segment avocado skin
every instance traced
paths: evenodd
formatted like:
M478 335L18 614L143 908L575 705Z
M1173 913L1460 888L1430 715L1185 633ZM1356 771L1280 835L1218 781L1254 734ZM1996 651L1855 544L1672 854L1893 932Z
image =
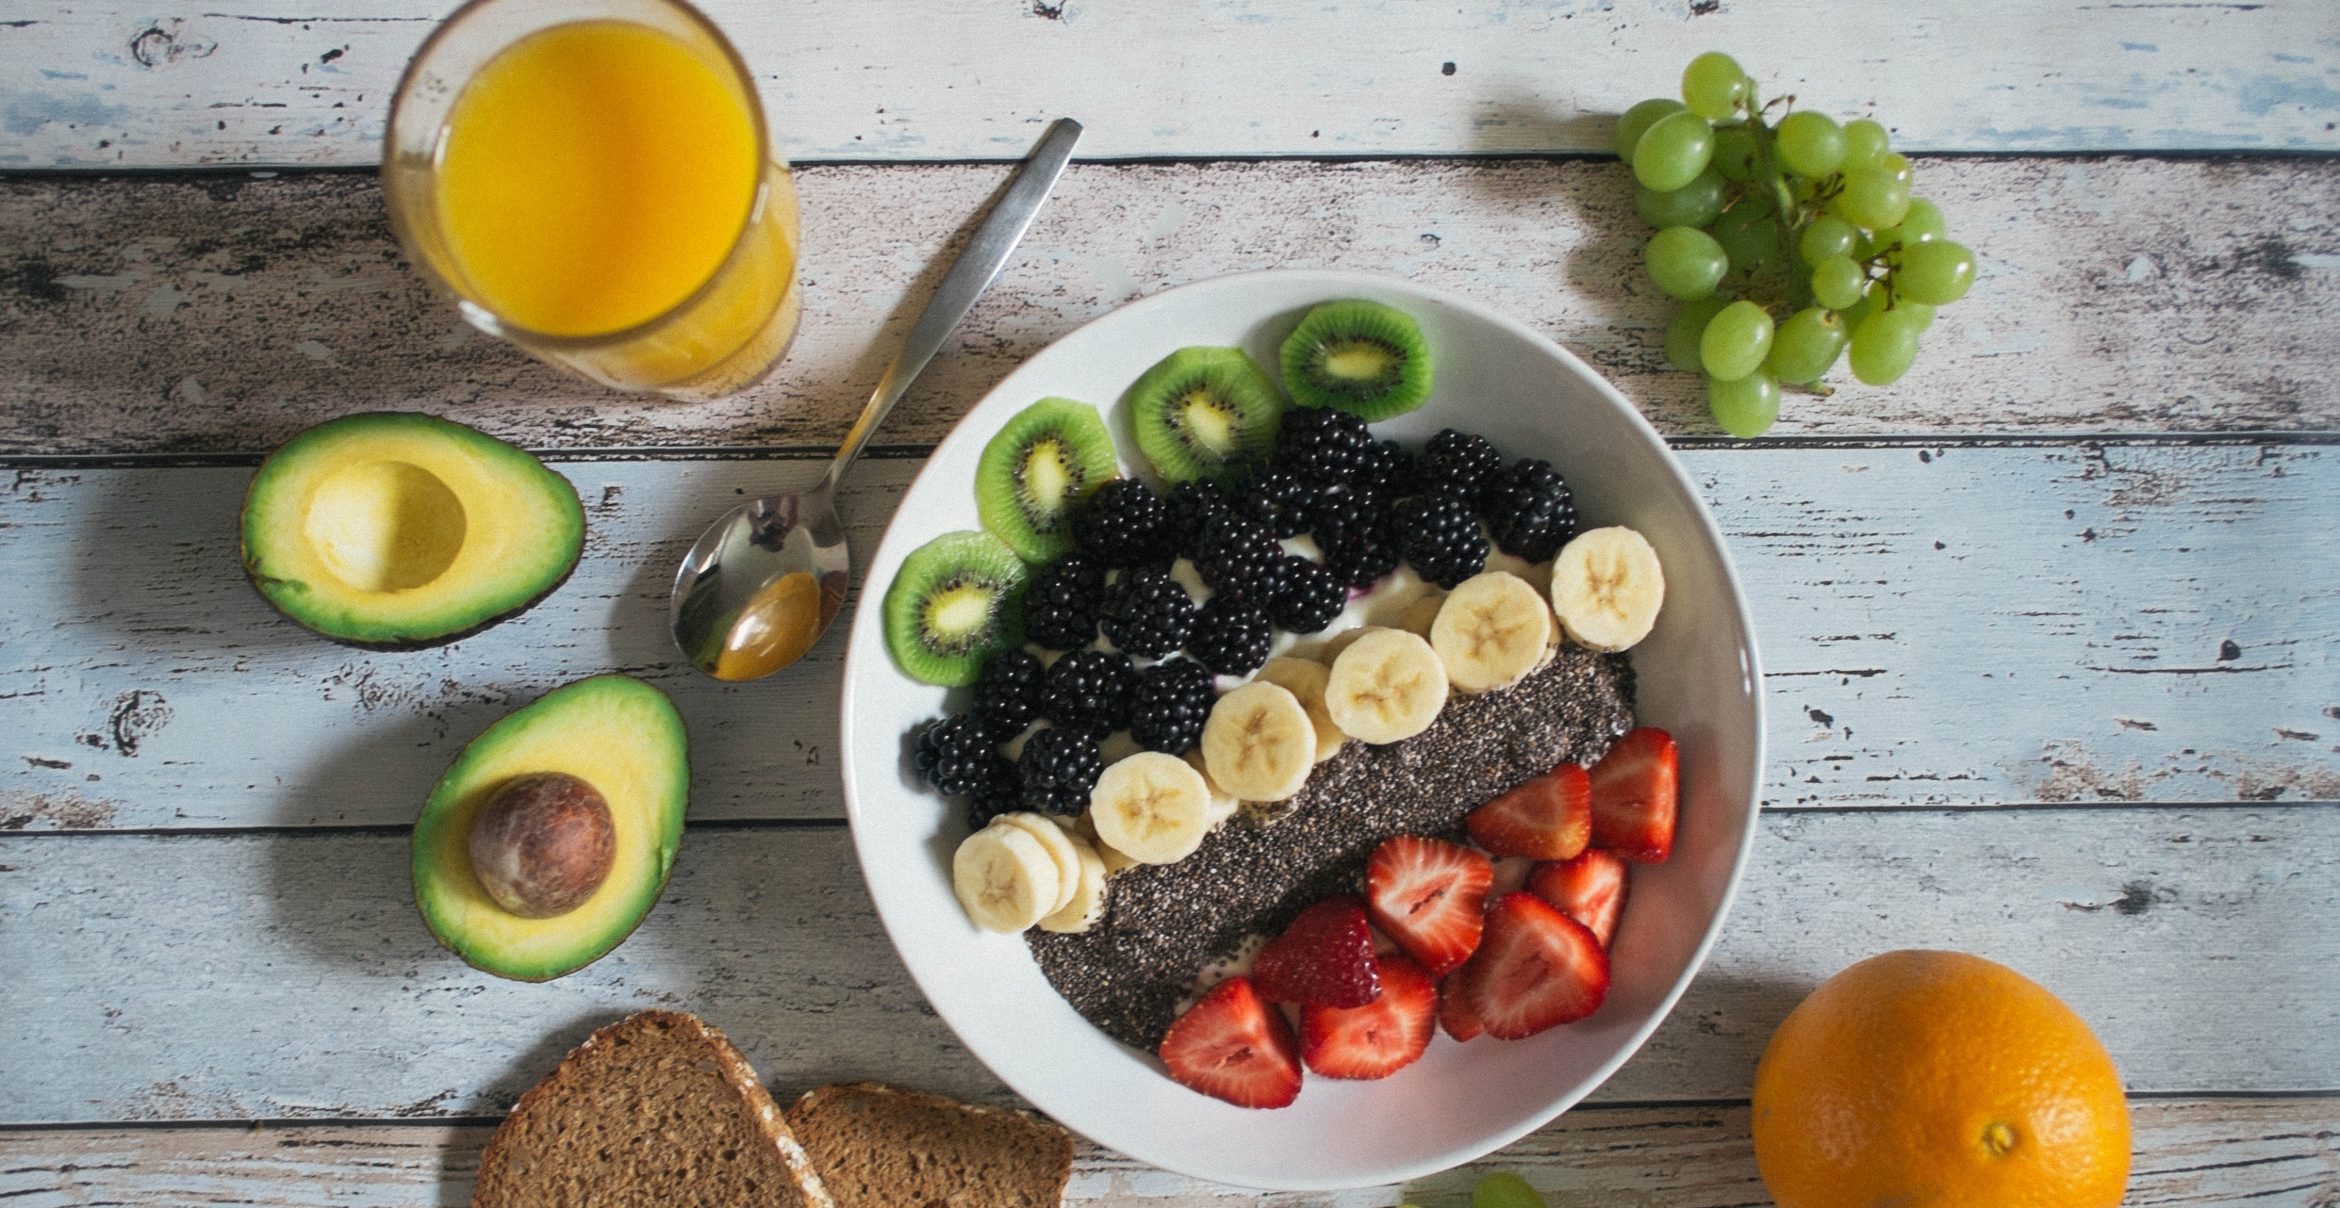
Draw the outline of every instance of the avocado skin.
M238 518L239 554L247 583L279 617L341 646L390 653L426 650L455 643L529 611L567 583L580 561L586 528L586 515L574 484L530 453L469 425L427 413L411 411L373 411L339 417L297 432L263 460L247 487ZM318 624L291 609L266 589L271 577L262 570L251 546L252 514L262 487L270 481L270 471L289 452L297 452L304 438L335 428L380 422L429 425L497 446L527 460L560 495L576 538L575 547L560 570L540 591L515 605L450 631L378 640L339 632Z

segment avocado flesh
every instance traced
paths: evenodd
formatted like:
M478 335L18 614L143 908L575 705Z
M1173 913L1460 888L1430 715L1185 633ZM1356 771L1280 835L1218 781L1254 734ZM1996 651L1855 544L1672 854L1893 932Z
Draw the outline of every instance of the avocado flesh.
M480 970L517 980L540 981L561 976L600 958L626 938L653 905L667 880L681 836L689 782L687 741L680 717L662 691L634 678L612 674L582 680L554 690L497 722L466 746L425 803L412 836L412 871L418 908L438 942ZM607 801L615 833L615 856L608 878L581 905L556 917L532 919L509 913L492 900L473 874L467 845L474 816L502 787L518 777L543 772L563 772L590 783Z
M524 451L461 424L413 413L368 413L330 421L295 436L262 464L247 493L242 520L242 552L247 575L269 603L295 622L337 641L375 648L406 649L449 642L524 610L564 581L582 552L583 510L572 484Z

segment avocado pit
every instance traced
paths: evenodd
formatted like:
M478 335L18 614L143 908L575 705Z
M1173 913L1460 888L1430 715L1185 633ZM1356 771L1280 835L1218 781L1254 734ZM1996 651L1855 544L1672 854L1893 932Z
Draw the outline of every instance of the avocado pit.
M473 871L481 887L496 904L513 915L535 919L556 917L579 907L606 881L614 865L616 835L610 808L602 794L584 779L564 773L548 772L520 777L505 784L480 808L469 832L468 849Z

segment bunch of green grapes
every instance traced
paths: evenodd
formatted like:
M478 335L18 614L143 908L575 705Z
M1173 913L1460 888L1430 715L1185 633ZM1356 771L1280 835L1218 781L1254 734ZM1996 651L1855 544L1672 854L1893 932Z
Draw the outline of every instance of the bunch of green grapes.
M1906 373L1937 308L1964 296L1977 266L1971 250L1945 238L1944 216L1932 202L1911 195L1912 165L1890 147L1885 127L1865 118L1840 125L1824 113L1790 109L1793 97L1762 103L1740 65L1726 53L1708 52L1692 60L1683 74L1682 97L1644 100L1621 116L1614 147L1634 171L1636 212L1657 230L1645 248L1646 268L1662 292L1684 303L1666 328L1666 357L1675 367L1707 374L1709 405L1718 424L1734 436L1751 437L1765 431L1778 416L1781 385L1814 386L1844 357L1858 381L1885 386Z

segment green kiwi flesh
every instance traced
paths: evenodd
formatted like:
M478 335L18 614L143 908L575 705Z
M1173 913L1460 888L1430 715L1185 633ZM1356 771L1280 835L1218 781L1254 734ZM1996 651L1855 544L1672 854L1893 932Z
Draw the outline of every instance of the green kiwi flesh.
M1025 563L995 537L985 532L961 531L941 535L910 553L889 585L883 604L884 631L889 652L904 672L924 682L949 687L973 683L991 653L1022 644L1021 596L1029 574Z
M1286 405L1272 378L1239 348L1195 346L1177 350L1148 370L1132 385L1128 397L1136 441L1161 478L1173 484L1199 480L1227 480L1243 465L1265 457L1272 449L1275 433Z
M1071 517L1097 488L1118 474L1114 446L1101 416L1093 406L1061 398L1042 398L1013 417L985 444L974 481L981 524L1027 562L1044 563L1062 556L1072 548Z
M1369 300L1340 300L1312 308L1282 345L1280 359L1286 387L1296 402L1305 407L1336 407L1374 423L1415 409L1429 398L1432 386L1432 357L1415 320L1403 312Z

